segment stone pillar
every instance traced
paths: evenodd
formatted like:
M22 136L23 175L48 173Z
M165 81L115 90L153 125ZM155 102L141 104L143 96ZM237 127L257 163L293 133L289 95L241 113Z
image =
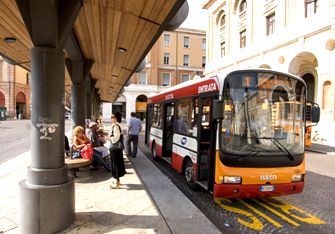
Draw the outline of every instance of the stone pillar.
M85 89L85 118L87 119L91 119L92 117L92 105L91 96L92 84L92 80L89 75L89 71L90 71L93 64L93 61L91 60L84 60L84 71ZM95 81L93 85L93 86L95 85Z
M71 91L72 97L71 104L72 110L71 114L72 122L72 127L79 126L85 127L85 105L84 107L85 94L84 90L85 86L81 83L74 83L72 86Z
M46 233L59 231L72 224L74 220L75 205L74 188L73 179L68 179L68 169L64 162L64 104L63 100L64 94L64 53L54 48L40 47L36 47L32 49L32 114L31 118L32 128L32 138L31 165L28 169L26 180L20 182L20 227L23 233ZM63 80L58 78L63 76Z
M73 177L68 177L68 169L64 162L64 116L65 102L64 98L65 80L65 56L63 50L68 37L82 4L81 0L66 1L58 0L43 1L39 0L16 0L17 4L33 44L31 52L32 68L32 114L31 118L32 136L31 166L27 169L27 179L20 182L19 187L20 206L19 213L19 224L22 233L55 233L63 230L74 222L75 212L75 198Z

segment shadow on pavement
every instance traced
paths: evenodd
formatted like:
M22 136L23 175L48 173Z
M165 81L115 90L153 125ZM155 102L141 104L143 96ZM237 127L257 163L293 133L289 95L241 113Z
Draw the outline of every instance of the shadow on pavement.
M66 231L60 233L65 233L69 232L74 233L90 233L86 231L92 231L92 233L97 230L102 233L109 233L109 232L121 230L125 232L130 231L133 229L145 229L145 234L150 228L154 233L161 232L159 223L163 221L159 216L155 216L141 215L137 214L127 215L111 212L103 212L100 211L96 212L82 212L76 213L75 223L69 227Z

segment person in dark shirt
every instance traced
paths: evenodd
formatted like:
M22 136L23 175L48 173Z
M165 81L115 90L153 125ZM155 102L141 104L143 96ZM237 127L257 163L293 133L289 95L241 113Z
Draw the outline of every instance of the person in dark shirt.
M110 167L102 157L109 154L109 150L105 147L100 145L102 145L102 144L98 135L97 130L97 123L93 122L90 122L88 125L89 129L87 132L87 136L90 140L93 148L94 149L93 156L93 165L94 169L99 169L99 167L103 166L106 171L109 172L111 171Z

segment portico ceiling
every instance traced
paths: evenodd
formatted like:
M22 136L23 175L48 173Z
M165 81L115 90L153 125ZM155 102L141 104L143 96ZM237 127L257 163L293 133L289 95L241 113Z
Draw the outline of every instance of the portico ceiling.
M83 6L75 23L74 28L74 32L84 57L94 61L90 74L92 78L98 80L95 88L99 88L101 99L105 101L114 101L126 82L136 69L161 33L166 30L166 26L184 2L184 0L83 0ZM31 66L30 49L33 46L17 6L15 0L0 0L0 51L2 55L13 61L17 64L29 70ZM6 43L3 39L11 37L16 38L16 41L12 43ZM70 80L68 73L66 71L66 83L69 84Z

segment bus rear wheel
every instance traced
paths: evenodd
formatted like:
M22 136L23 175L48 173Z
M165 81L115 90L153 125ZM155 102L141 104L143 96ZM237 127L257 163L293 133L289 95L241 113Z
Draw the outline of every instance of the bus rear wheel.
M184 175L187 185L193 190L197 189L196 188L196 184L194 180L194 169L192 161L189 159L188 158L185 164Z

